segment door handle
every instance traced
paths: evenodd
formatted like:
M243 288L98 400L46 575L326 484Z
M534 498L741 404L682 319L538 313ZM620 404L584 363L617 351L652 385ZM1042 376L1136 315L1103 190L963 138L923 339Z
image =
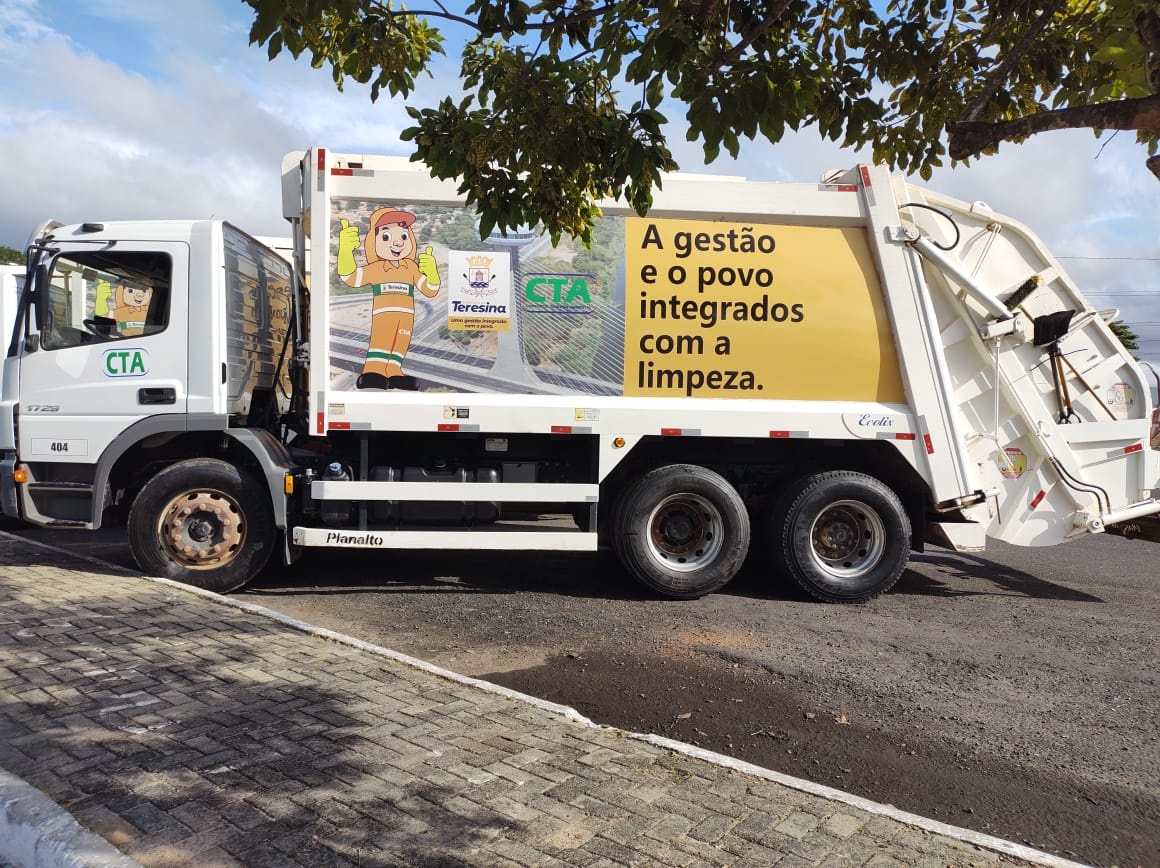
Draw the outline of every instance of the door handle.
M158 388L140 388L138 391L138 403L142 405L172 405L176 403L176 388L166 387Z

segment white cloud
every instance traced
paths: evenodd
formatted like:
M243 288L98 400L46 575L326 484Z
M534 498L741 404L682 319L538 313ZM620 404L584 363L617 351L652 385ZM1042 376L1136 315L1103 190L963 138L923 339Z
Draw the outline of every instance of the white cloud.
M0 28L0 151L0 187L5 205L0 211L0 244L21 247L32 229L47 217L70 220L217 215L259 234L282 234L279 172L283 154L315 144L377 152L400 152L398 135L406 120L403 109L385 100L371 105L365 89L355 85L338 95L328 74L284 57L270 64L263 49L247 46L248 21L223 0L175 5L106 0L86 6L86 13L107 23L86 35L52 30L54 4L20 0Z

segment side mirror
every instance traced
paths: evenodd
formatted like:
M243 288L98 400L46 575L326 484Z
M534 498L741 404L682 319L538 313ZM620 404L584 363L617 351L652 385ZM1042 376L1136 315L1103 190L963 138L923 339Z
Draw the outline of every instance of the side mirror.
M43 262L36 267L30 300L33 306L37 331L43 331L45 327L46 309L50 295L48 289L51 278L51 267L49 263Z

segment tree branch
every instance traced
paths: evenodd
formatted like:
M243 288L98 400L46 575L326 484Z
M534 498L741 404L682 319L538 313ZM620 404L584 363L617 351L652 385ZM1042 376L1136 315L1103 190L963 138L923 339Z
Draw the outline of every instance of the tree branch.
M715 66L716 71L727 65L736 62L741 56L744 51L780 20L790 4L793 0L779 0L774 9L762 20L760 24L752 29L749 34L730 50Z
M381 0L375 0L374 5L379 7L384 15L390 18L407 18L428 17L450 21L464 25L478 32L480 37L485 38L501 34L502 28L481 28L478 21L459 15L453 14L437 1L438 11L401 8L397 9L388 8ZM603 6L593 8L585 12L567 15L557 18L540 21L526 22L522 28L529 31L549 31L566 25L599 18L604 15L616 10L620 3L611 2Z
M966 159L1006 141L1021 140L1040 132L1073 128L1090 128L1094 130L1160 130L1160 14L1148 11L1139 14L1135 20L1137 33L1146 51L1150 69L1150 83L1154 92L1146 97L1070 107L992 123L974 121L990 93L980 94L969 108L964 121L948 124L948 151L952 159ZM1146 160L1146 167L1160 180L1160 154ZM1009 65L1007 61L1018 55L1019 51L1013 50L989 78L988 85ZM1025 49L1026 35L1016 48Z
M1138 36L1146 52L1146 61L1150 71L1149 82L1154 93L1160 93L1160 14L1150 11L1141 13L1134 19Z
M1042 32L1061 4L1063 0L1053 0L1043 8L1035 22L1026 31L1012 49L1005 53L1003 60L991 73L966 111L965 122L974 122L998 89L1007 78L1012 67L1020 61L1032 43Z
M951 159L960 160L974 156L1005 141L1021 140L1037 133L1054 130L1076 128L1137 130L1160 129L1160 93L1146 97L1072 107L1044 112L996 123L967 121L948 124L949 141L948 149Z

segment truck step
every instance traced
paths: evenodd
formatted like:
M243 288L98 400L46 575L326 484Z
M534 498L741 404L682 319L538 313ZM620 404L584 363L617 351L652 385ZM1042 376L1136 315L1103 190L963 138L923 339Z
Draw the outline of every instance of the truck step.
M555 528L535 530L523 525L506 527L490 525L487 529L442 528L367 530L336 528L317 528L295 527L292 532L293 543L304 547L461 550L485 549L516 551L529 550L596 551L598 547L598 535L594 533Z

